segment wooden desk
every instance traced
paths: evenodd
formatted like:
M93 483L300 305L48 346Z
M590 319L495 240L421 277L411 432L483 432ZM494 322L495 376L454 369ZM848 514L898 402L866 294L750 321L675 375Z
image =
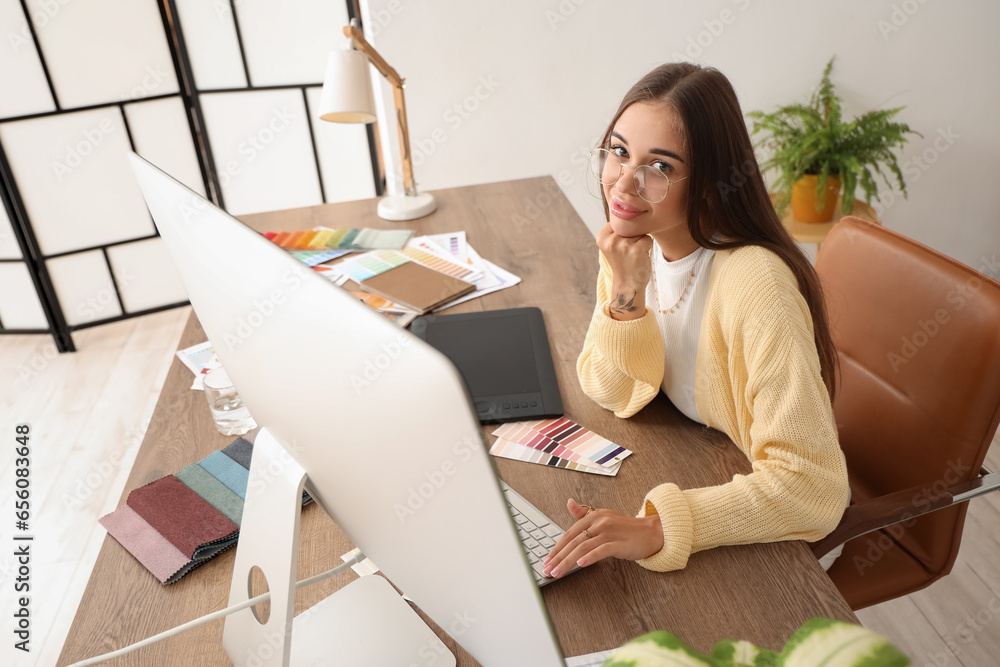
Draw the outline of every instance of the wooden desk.
M535 305L544 312L566 415L634 451L615 479L501 459L495 461L503 479L566 528L573 522L565 507L566 497L632 514L648 489L666 480L687 488L725 483L736 473L749 473L751 465L723 433L702 428L679 413L662 394L631 420L619 420L592 402L580 389L574 369L594 306L598 259L593 238L552 179L547 177L439 191L437 213L404 226L428 234L466 229L470 243L484 256L523 278L519 285L458 306L451 313ZM760 646L779 648L803 622L817 615L858 622L803 542L788 542L721 548L693 555L683 572L651 573L630 562L607 560L544 588L543 596L566 656L617 647L628 639L655 629L668 629L705 652L720 638L747 639ZM228 552L169 586L162 586L110 536L105 541L60 658L62 665L124 646L226 606L235 552ZM190 391L191 373L176 360L171 368L121 501L134 488L181 469L233 440L216 432L202 393ZM219 620L121 658L115 665L228 665L221 642L223 622ZM316 226L400 228L376 217L374 199L249 216L244 220L258 231L306 229ZM298 580L331 569L352 545L320 508L311 505L303 511ZM351 572L297 592L297 614L353 579ZM181 348L206 340L194 316L182 336ZM478 664L431 622L463 666ZM533 221L527 214L541 209Z

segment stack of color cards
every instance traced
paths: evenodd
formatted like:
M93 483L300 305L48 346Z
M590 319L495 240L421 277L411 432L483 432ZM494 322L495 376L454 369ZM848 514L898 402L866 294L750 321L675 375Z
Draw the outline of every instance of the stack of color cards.
M630 450L611 442L565 417L543 420L505 423L492 433L499 437L489 451L494 456L601 475L615 476L623 460L631 454Z
M381 230L369 228L331 229L321 227L311 230L302 230L287 232L268 232L263 235L276 244L287 250L345 250L350 251L384 249L402 249L413 234L413 230Z
M132 491L123 506L100 519L100 524L163 584L173 583L192 570L235 545L237 541L246 492L253 445L243 438L239 438L222 450L214 452L200 462L191 464L176 474L164 477ZM304 493L303 505L312 500Z

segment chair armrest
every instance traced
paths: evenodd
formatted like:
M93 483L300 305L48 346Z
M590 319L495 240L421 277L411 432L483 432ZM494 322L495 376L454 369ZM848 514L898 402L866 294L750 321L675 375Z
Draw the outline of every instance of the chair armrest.
M927 485L923 485L853 504L846 509L843 517L837 528L826 537L810 545L815 557L820 558L836 547L850 540L876 530L912 519L971 499L1000 489L1000 474L983 468L984 474L970 481L954 485L936 496L928 495Z

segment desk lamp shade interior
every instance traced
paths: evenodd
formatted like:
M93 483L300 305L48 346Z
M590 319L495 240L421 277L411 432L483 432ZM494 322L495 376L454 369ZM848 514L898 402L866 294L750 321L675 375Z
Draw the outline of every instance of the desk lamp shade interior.
M320 102L320 120L342 123L371 123L377 121L368 68L368 58L364 53L351 49L341 49L330 53Z

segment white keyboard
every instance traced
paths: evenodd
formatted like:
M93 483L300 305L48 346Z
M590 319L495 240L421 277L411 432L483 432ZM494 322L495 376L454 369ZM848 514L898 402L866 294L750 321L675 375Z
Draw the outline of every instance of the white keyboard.
M557 579L543 575L543 561L548 554L565 532L538 509L500 479L500 484L508 504L511 514L517 525L520 539L538 585L543 586ZM575 565L567 574L576 570L580 567Z

